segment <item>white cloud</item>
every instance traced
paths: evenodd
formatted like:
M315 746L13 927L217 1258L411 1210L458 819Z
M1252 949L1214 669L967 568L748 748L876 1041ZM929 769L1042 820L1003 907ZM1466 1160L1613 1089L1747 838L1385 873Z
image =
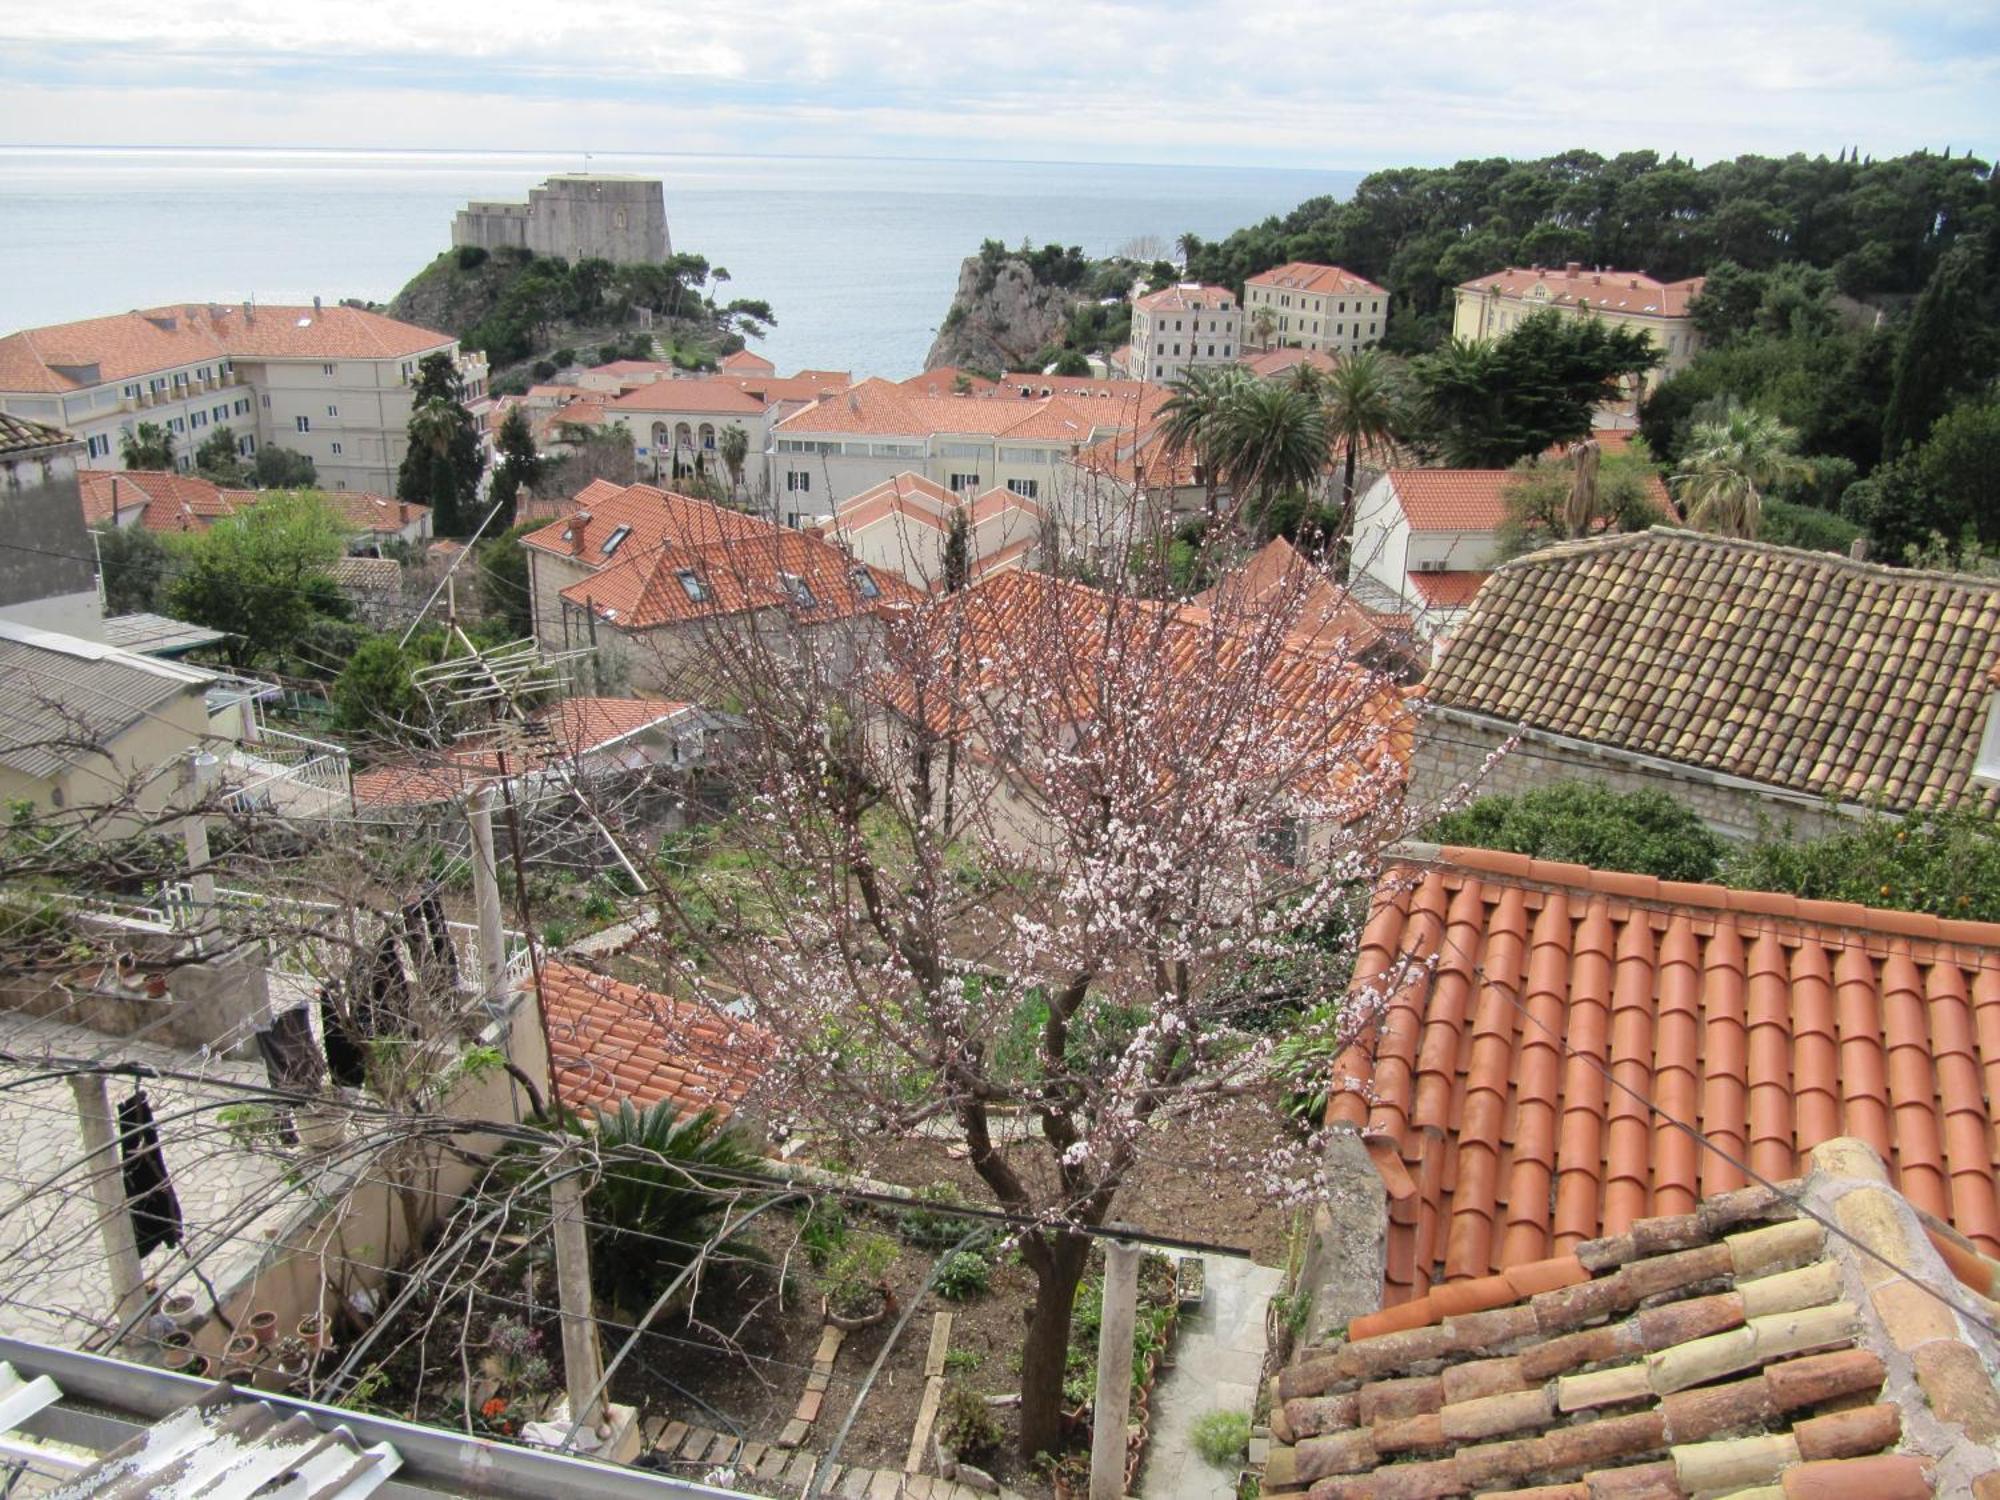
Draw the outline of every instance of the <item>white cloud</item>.
M1648 146L1708 157L1746 151L1828 150L1855 141L1878 153L1977 139L1999 74L1991 38L1942 58L1922 56L1925 5L1704 0L1599 8L1425 0L1420 4L1103 0L761 0L696 6L680 0L343 1L205 0L195 42L185 12L135 0L100 0L88 7L39 6L0 20L0 131L12 141L242 143L245 138L301 144L813 151L1370 165L1589 146L1603 151Z

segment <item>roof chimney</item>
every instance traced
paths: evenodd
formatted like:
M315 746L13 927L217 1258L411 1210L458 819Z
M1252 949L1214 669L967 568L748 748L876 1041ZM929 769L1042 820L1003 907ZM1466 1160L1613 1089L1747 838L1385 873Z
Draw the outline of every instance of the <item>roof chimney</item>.
M313 307L316 315L321 313L322 309L322 300L319 295L315 295L313 299Z
M246 298L241 305L241 312L246 324L254 321L254 304Z
M1574 277L1581 273L1582 267L1581 262L1577 261L1570 261L1566 263L1565 274L1571 277Z

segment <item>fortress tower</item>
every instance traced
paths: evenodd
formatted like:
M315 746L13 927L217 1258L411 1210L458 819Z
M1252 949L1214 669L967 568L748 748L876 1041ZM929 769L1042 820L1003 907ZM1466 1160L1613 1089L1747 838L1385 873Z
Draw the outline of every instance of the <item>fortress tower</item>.
M553 176L529 192L527 202L471 202L454 217L452 246L476 246L490 250L511 247L570 260L600 258L617 263L661 262L672 254L661 180L611 174L568 174Z

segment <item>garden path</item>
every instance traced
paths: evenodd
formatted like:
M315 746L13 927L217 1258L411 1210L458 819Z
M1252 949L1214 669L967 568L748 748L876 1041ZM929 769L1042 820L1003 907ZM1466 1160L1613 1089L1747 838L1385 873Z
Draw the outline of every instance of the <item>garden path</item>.
M1233 1500L1235 1473L1210 1466L1194 1448L1190 1431L1201 1414L1217 1408L1252 1414L1266 1346L1265 1317L1267 1304L1282 1286L1283 1272L1243 1258L1207 1255L1204 1260L1206 1295L1200 1308L1180 1320L1174 1342L1174 1366L1162 1378L1153 1398L1151 1439L1137 1489L1146 1500Z

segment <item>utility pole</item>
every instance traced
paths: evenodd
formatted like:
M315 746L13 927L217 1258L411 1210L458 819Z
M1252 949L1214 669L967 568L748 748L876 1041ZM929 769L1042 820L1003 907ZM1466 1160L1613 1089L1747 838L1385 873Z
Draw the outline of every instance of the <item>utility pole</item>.
M498 878L492 814L493 794L490 785L476 788L468 800L468 821L470 829L472 877L475 895L483 996L490 1010L499 1015L507 1003L506 974L501 892Z
M565 1379L572 1423L583 1426L601 1440L609 1436L599 1392L604 1382L602 1356L593 1310L588 1242L583 1210L582 1158L573 1146L555 1157L550 1191L560 1307Z
M134 1322L145 1298L143 1273L124 1187L123 1159L105 1077L95 1072L78 1072L70 1078L86 1160L90 1161L89 1185L98 1210L98 1226L107 1259L112 1295L112 1313L119 1327Z
M1091 1500L1121 1500L1124 1495L1128 1423L1134 1344L1137 1274L1140 1251L1136 1242L1118 1239L1107 1244L1097 1365L1089 1494Z

